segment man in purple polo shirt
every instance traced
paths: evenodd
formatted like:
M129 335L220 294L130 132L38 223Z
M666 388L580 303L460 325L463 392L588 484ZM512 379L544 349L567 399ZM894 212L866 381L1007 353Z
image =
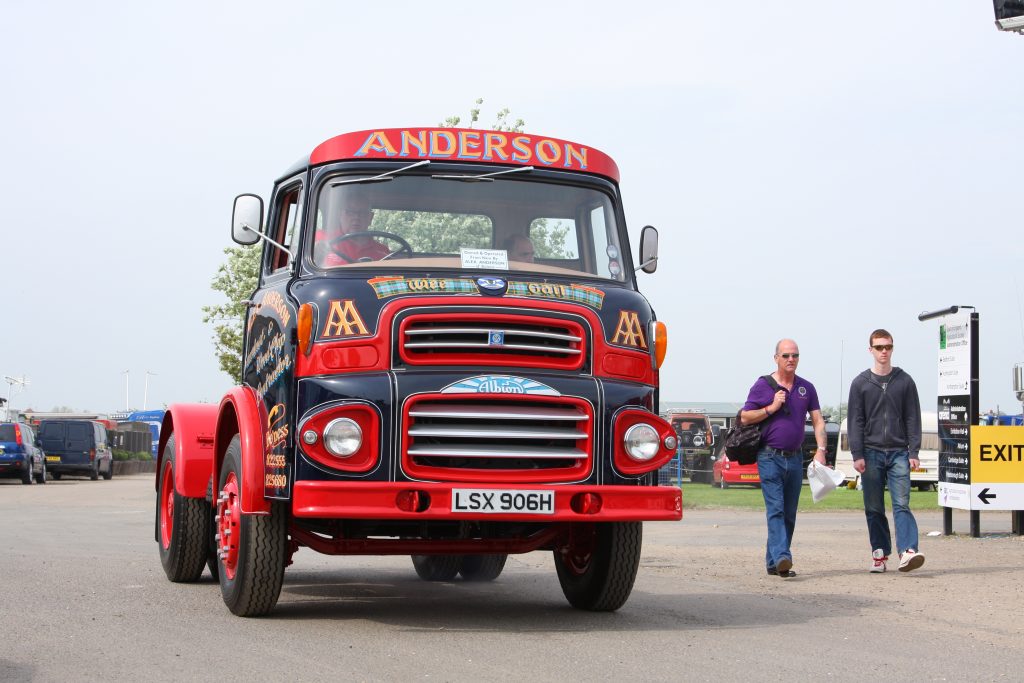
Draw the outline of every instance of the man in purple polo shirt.
M789 578L794 576L791 545L803 479L803 462L801 447L804 437L806 415L810 413L818 446L814 459L824 466L826 449L826 432L815 387L809 382L795 374L800 355L796 341L784 339L777 343L774 357L778 369L770 375L777 386L773 387L765 377L760 377L751 388L740 415L743 424L761 424L761 447L757 457L758 471L765 503L768 534L766 550L766 565L768 574Z

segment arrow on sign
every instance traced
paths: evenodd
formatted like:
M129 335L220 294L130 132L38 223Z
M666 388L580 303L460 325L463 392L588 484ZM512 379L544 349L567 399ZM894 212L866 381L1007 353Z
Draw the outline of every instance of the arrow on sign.
M987 487L979 492L978 497L981 501L987 505L991 503L989 499L994 499L998 496L993 493L989 493L989 488Z

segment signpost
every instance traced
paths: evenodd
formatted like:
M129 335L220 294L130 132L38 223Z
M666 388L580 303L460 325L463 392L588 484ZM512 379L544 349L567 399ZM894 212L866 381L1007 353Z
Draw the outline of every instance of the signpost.
M979 516L972 504L971 489L971 429L977 422L978 391L978 313L970 306L953 306L947 309L919 315L919 321L942 317L939 327L937 363L938 375L938 429L940 438L938 488L939 503L943 506L944 534L952 534L952 508L971 510L970 527L972 536L980 536ZM972 309L969 313L960 309Z
M980 537L980 510L1024 510L1024 429L1018 427L978 425L979 391L979 315L971 306L953 306L948 309L919 315L919 320L941 318L938 340L938 427L940 440L938 490L939 504L943 506L944 534L952 534L952 509L970 510L970 535ZM1015 512L1014 532L1020 533L1019 513ZM964 313L959 309L972 309Z

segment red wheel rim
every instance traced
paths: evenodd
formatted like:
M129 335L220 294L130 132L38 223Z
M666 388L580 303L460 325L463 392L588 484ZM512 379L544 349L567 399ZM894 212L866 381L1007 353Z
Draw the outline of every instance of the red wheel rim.
M592 525L576 526L570 529L568 543L560 549L561 558L564 566L573 574L579 576L585 574L590 566L596 544L596 528Z
M159 522L161 545L164 550L169 548L173 531L174 496L173 473L172 467L168 465L163 468L163 476L161 477L160 500L159 508L160 516Z
M241 514L238 497L238 485L235 473L230 472L221 490L217 504L218 552L225 575L229 579L234 579L238 560L238 537L240 533Z

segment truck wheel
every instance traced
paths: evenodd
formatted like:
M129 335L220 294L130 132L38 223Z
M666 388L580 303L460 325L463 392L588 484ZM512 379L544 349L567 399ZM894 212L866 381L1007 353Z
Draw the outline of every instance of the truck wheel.
M41 469L40 473L36 477L36 482L39 484L45 484L47 479L46 464L44 459L41 464Z
M428 581L451 581L459 572L462 561L462 557L458 555L412 555L412 561L417 574L421 578Z
M501 574L506 563L508 554L486 554L484 555L468 555L461 558L459 572L465 581L493 581Z
M25 465L26 465L25 469L22 473L21 478L22 484L27 485L33 484L34 480L32 468L32 461L30 455L26 460Z
M219 578L218 547L218 541L216 537L217 529L217 521L215 521L215 517L212 513L209 518L209 524L207 534L207 544L206 565L213 581L219 582Z
M60 480L62 476L62 472L53 472L52 474L51 472L51 477L55 480Z
M94 481L98 480L99 476L98 463L94 461L91 469L89 474L90 480Z
M613 611L619 609L629 597L638 570L642 537L642 522L610 522L606 523L576 523L571 526L567 543L553 551L556 570L564 595L573 607L591 611Z
M173 582L194 582L201 576L205 560L206 533L209 523L210 507L205 499L176 495L174 488L175 456L175 438L172 433L164 447L164 457L160 471L156 506L157 538L161 562L168 579Z
M108 462L108 468L106 472L102 475L104 480L108 481L112 479L113 473L113 459L111 458Z
M267 614L276 604L282 587L287 554L287 511L278 501L271 501L270 514L242 514L240 500L242 481L240 437L235 435L228 446L220 473L216 523L218 548L218 573L223 600L232 613L239 616L258 616Z

